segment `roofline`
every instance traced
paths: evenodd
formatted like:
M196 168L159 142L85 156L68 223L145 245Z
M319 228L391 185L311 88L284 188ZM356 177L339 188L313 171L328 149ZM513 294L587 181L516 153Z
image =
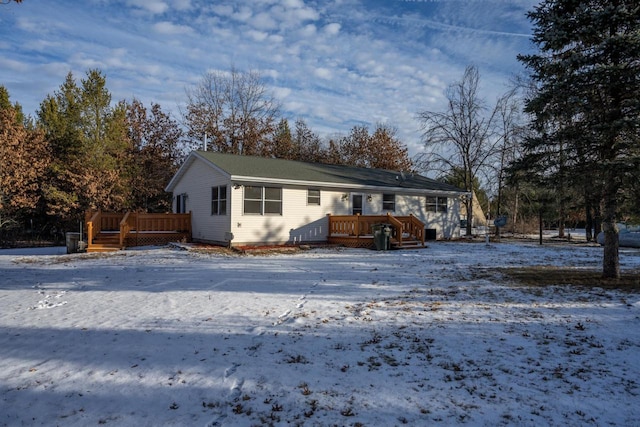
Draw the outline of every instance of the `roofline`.
M392 192L411 194L438 194L450 196L460 196L472 194L471 192L463 190L458 191L438 190L423 188L393 187L384 186L362 185L343 183L300 180L296 180L277 178L269 178L254 176L231 175L227 172L216 165L197 151L192 151L179 169L167 185L164 190L172 193L176 184L182 177L190 165L194 162L196 158L201 160L211 168L226 176L231 182L244 183L258 183L327 188L367 191L377 191L386 190Z
M186 170L193 162L197 158L203 161L207 165L213 169L230 178L230 174L219 167L201 155L196 151L192 151L187 157L181 166L172 178L165 188L165 192L172 192L177 182L181 179L184 174Z
M232 182L240 184L245 183L258 183L288 185L310 187L332 188L350 190L375 191L387 190L393 192L415 194L422 194L427 193L434 194L458 195L470 194L466 191L458 191L432 190L424 188L391 187L385 186L378 186L350 184L331 182L296 180L247 176L233 175L230 177Z

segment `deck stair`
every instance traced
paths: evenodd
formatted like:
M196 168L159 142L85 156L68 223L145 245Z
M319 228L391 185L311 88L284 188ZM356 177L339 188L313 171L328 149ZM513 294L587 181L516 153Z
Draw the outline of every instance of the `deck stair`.
M91 247L86 251L91 252L108 252L117 251L122 249L120 245L120 236L119 232L100 232L93 240Z
M422 249L426 247L422 241L418 240L407 239L403 239L401 243L393 237L390 241L390 245L392 249Z
M339 244L349 247L368 248L375 248L375 244L373 232L376 225L387 225L393 230L390 241L391 249L412 249L425 248L425 225L413 215L403 216L395 216L388 213L384 215L328 215L328 243Z
M85 221L87 233L87 252L100 252L117 251L132 246L165 245L171 241L191 241L191 214L174 214L170 213L162 214L139 212L126 212L122 213L104 212L99 211L87 211L85 215Z

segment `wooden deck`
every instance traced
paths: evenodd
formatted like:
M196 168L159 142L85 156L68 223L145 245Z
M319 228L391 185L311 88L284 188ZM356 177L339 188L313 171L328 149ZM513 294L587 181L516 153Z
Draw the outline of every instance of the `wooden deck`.
M373 229L375 225L384 224L391 228L390 245L392 249L425 248L425 225L413 215L405 216L395 216L388 214L386 215L328 215L328 243L339 244L349 247L366 248L375 248L374 234Z
M164 214L139 213L135 212L117 213L110 213L98 211L88 211L85 215L85 219L87 234L87 252L97 252L114 251L134 246L163 245L173 241L191 241L191 214L174 214L170 213Z

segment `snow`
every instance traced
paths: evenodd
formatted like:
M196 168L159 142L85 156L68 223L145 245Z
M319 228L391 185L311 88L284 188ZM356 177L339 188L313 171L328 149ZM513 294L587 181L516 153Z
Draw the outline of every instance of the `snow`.
M599 267L603 251L599 246L436 242L421 250L380 252L364 250L325 248L286 254L247 256L155 248L101 255L85 254L63 255L64 248L54 248L51 256L42 251L0 251L0 425L93 425L178 426L328 425L373 426L414 425L517 425L528 426L637 425L640 418L640 296L634 292L565 286L529 287L512 283L493 269L500 266L537 265ZM640 249L621 249L622 270L640 268Z

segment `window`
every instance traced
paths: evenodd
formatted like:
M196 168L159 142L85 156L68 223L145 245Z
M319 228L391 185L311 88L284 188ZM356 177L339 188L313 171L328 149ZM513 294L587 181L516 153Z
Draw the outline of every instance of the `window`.
M426 210L433 212L442 212L447 213L448 198L444 197L426 196Z
M312 189L308 189L307 200L307 204L310 205L320 205L320 190Z
M211 215L226 215L227 197L227 185L224 186L212 187L211 210Z
M282 189L273 187L264 187L264 214L282 214Z
M244 186L244 214L267 215L282 215L282 189L274 187Z
M176 208L176 213L186 213L186 203L187 195L183 193L176 196L176 205L175 210Z
M262 187L248 186L244 186L244 214L255 214L262 215Z
M383 194L383 200L382 209L384 210L391 211L395 211L395 194Z

